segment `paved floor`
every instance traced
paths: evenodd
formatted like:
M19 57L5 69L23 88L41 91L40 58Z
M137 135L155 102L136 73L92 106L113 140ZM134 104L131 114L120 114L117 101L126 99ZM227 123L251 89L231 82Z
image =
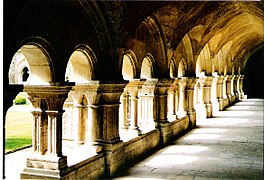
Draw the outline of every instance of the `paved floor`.
M215 118L211 118L198 122L198 128L193 130L184 136L175 141L172 145L165 147L143 161L124 172L114 179L156 179L190 179L194 180L205 179L263 179L263 114L264 110L263 103L263 99L248 99L235 104L234 106L228 108L224 111L219 112Z
M215 118L209 118L205 120L197 122L198 127L176 141L171 145L160 150L133 167L124 172L114 179L132 179L137 180L144 179L150 179L154 180L163 179L192 179L196 180L203 179L263 179L263 115L264 109L263 105L264 99L248 99L235 104L234 106L228 108L224 111L219 112ZM19 179L19 174L22 170L25 164L25 158L29 150L27 149L18 152L6 155L6 173L7 179Z

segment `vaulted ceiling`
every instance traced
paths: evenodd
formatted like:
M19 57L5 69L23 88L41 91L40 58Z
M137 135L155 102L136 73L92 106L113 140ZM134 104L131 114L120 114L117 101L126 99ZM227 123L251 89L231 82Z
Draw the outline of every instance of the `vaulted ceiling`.
M162 38L167 57L169 53L179 52L177 49L183 40L187 38L190 43L195 62L203 49L208 46L210 51L210 56L213 58L222 51L228 51L231 63L244 65L250 55L264 44L264 2L202 2L174 1L89 1L85 0L69 1L58 1L4 0L4 53L8 59L17 51L22 42L29 37L36 36L44 38L51 44L53 49L57 53L54 62L55 70L60 71L61 66L66 67L68 60L71 55L74 48L81 43L89 44L96 54L98 59L102 59L102 70L108 78L112 72L109 69L109 63L105 63L105 59L112 60L110 64L117 69L118 63L117 51L119 47L127 48L129 40L134 37L137 30L141 25L143 21L150 17L155 20ZM5 60L4 66L8 67L11 60ZM60 79L64 79L60 75L56 75Z

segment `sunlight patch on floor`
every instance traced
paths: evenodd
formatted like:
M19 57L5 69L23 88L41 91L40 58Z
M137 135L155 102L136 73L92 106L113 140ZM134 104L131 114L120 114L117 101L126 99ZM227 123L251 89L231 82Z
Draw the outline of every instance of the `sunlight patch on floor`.
M197 156L185 155L175 155L172 154L168 155L159 155L154 157L149 161L146 164L146 165L151 166L163 166L178 165L190 163L195 161L199 159L198 158Z
M174 146L170 146L160 154L164 154L182 153L186 154L195 153L199 153L203 151L205 151L209 148L208 147L202 146L197 146L191 145L193 146L187 145L178 145Z

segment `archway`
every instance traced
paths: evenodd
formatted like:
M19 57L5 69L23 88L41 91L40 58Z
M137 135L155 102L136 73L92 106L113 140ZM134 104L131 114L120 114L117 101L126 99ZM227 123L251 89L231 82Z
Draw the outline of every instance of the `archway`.
M39 44L32 42L28 42L21 47L14 55L10 64L8 75L9 79L8 80L10 85L17 85L21 84L28 85L48 85L53 79L53 74L50 56L46 50ZM32 142L32 122L33 116L30 111L32 110L32 103L28 100L28 96L26 92L20 92L13 101L13 105L8 110L5 117L5 149L6 153L13 152L26 147L31 146Z
M88 46L84 45L80 45L71 55L67 65L65 76L65 80L67 81L79 83L86 83L92 80L96 79L96 71L97 67L96 62L97 62L95 54L93 52Z
M259 49L249 57L245 65L245 67L243 71L244 77L244 86L243 84L245 94L250 98L264 98L264 93L263 95L264 89L264 76L263 72L264 58L264 47L263 47Z
M123 58L122 73L122 75L124 80L130 80L135 78L136 76L136 67L135 62L137 62L135 54L131 51L127 51Z
M142 64L141 69L140 79L147 79L147 80L152 78L154 74L154 59L152 55L148 54L144 57Z

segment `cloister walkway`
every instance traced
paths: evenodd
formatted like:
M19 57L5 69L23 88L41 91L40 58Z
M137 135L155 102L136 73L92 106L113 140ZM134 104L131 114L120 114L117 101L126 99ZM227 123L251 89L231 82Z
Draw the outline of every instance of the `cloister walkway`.
M264 99L247 99L239 102L223 111L219 112L217 116L213 118L208 118L197 122L198 127L175 141L170 145L165 147L116 177L112 179L155 179L153 180L162 179L209 179L213 178L220 179L263 179L263 115L264 109L263 105ZM19 174L25 165L25 157L30 149L26 149L12 154L6 155L6 173L7 179L19 179Z
M197 122L198 127L175 141L170 145L160 150L136 165L124 172L114 179L133 179L137 180L142 179L190 179L194 180L203 179L263 179L263 114L264 110L263 103L264 99L248 99L238 102L233 106L226 109L226 111L220 111L216 117L207 119Z

